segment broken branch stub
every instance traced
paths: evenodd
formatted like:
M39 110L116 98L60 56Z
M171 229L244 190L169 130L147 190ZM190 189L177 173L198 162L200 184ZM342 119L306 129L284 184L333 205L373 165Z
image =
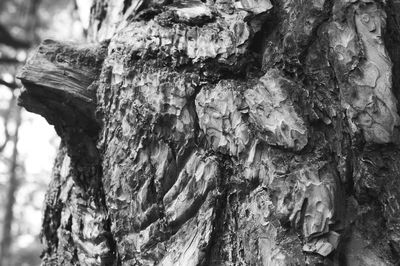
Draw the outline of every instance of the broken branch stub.
M28 110L39 114L43 116L52 124L56 127L57 132L61 132L60 128L72 127L79 128L91 137L97 133L99 126L95 118L96 100L96 86L93 82L99 74L106 52L106 47L95 45L84 45L66 44L51 40L44 40L33 56L29 59L17 77L23 82L24 88L19 99L19 104Z
M99 45L84 45L66 44L51 40L44 40L35 53L28 61L18 76L24 86L19 99L19 104L29 111L42 115L50 124L54 125L57 132L67 145L68 153L72 160L79 161L79 165L92 165L99 162L98 152L95 145L95 141L100 125L95 116L96 106L96 97L97 79L108 48L105 42Z

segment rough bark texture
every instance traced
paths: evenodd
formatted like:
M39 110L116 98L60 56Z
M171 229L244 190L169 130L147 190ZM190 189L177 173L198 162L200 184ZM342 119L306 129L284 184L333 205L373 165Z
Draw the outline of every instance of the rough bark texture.
M43 227L44 265L390 265L397 265L400 255L400 178L399 119L396 96L400 95L399 22L400 3L396 1L350 0L242 0L190 1L96 0L93 7L90 34L93 45L84 46L45 41L20 74L26 89L21 96L21 105L44 116L52 123L63 140L47 196Z

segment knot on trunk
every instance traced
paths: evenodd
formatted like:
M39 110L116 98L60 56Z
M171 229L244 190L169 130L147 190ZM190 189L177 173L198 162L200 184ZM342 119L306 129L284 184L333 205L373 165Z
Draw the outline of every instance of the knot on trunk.
M87 161L82 164L91 164L98 159L98 153L94 141L100 128L100 124L95 116L96 104L96 91L97 85L95 81L99 74L106 54L107 44L92 44L80 45L69 43L62 43L51 40L44 40L17 76L22 82L24 87L19 98L19 104L29 111L42 115L50 124L54 125L57 132L67 144L69 155L73 158L78 154L80 159L85 157Z

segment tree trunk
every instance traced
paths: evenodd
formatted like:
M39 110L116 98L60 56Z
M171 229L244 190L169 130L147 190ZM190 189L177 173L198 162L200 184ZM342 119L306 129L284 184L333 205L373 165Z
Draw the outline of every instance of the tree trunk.
M400 255L400 179L399 118L396 98L400 96L399 17L400 5L399 1L357 0L243 0L189 1L95 0L92 8L89 38L95 44L81 45L45 41L19 75L25 88L19 102L29 110L43 115L63 139L47 195L43 226L44 265L369 265L397 265Z

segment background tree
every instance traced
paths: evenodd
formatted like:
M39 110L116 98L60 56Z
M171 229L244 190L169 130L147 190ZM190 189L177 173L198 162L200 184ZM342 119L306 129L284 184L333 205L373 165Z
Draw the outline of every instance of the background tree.
M19 86L13 77L17 66L22 63L24 55L34 41L34 29L36 22L36 13L37 1L29 1L24 4L12 3L12 5L3 1L1 6L3 11L13 7L27 8L28 12L21 16L19 21L12 20L8 21L2 20L1 23L7 23L8 28L4 25L0 23L0 44L6 45L1 47L1 60L2 76L0 80L0 84L11 90L11 97L3 118L4 140L1 144L1 150L2 154L9 144L11 143L12 150L9 157L5 156L8 168L8 179L4 201L4 216L2 220L2 236L0 244L0 265L12 265L12 254L11 249L13 241L12 225L14 221L14 211L15 199L21 177L20 162L18 156L18 134L21 123L21 108L16 106L16 100L14 92ZM19 29L22 34L22 29L25 29L25 39L15 36L10 31L18 32ZM11 133L9 131L13 124L13 129ZM8 79L4 81L4 77ZM23 53L18 56L19 53Z
M95 0L92 8L88 36L90 44L66 44L50 40L44 41L19 75L26 88L19 100L28 110L41 114L53 125L63 141L55 165L51 183L47 195L43 226L44 265L394 265L398 263L400 247L399 222L399 118L397 104L399 74L399 24L398 1L348 0L170 1L127 1Z

